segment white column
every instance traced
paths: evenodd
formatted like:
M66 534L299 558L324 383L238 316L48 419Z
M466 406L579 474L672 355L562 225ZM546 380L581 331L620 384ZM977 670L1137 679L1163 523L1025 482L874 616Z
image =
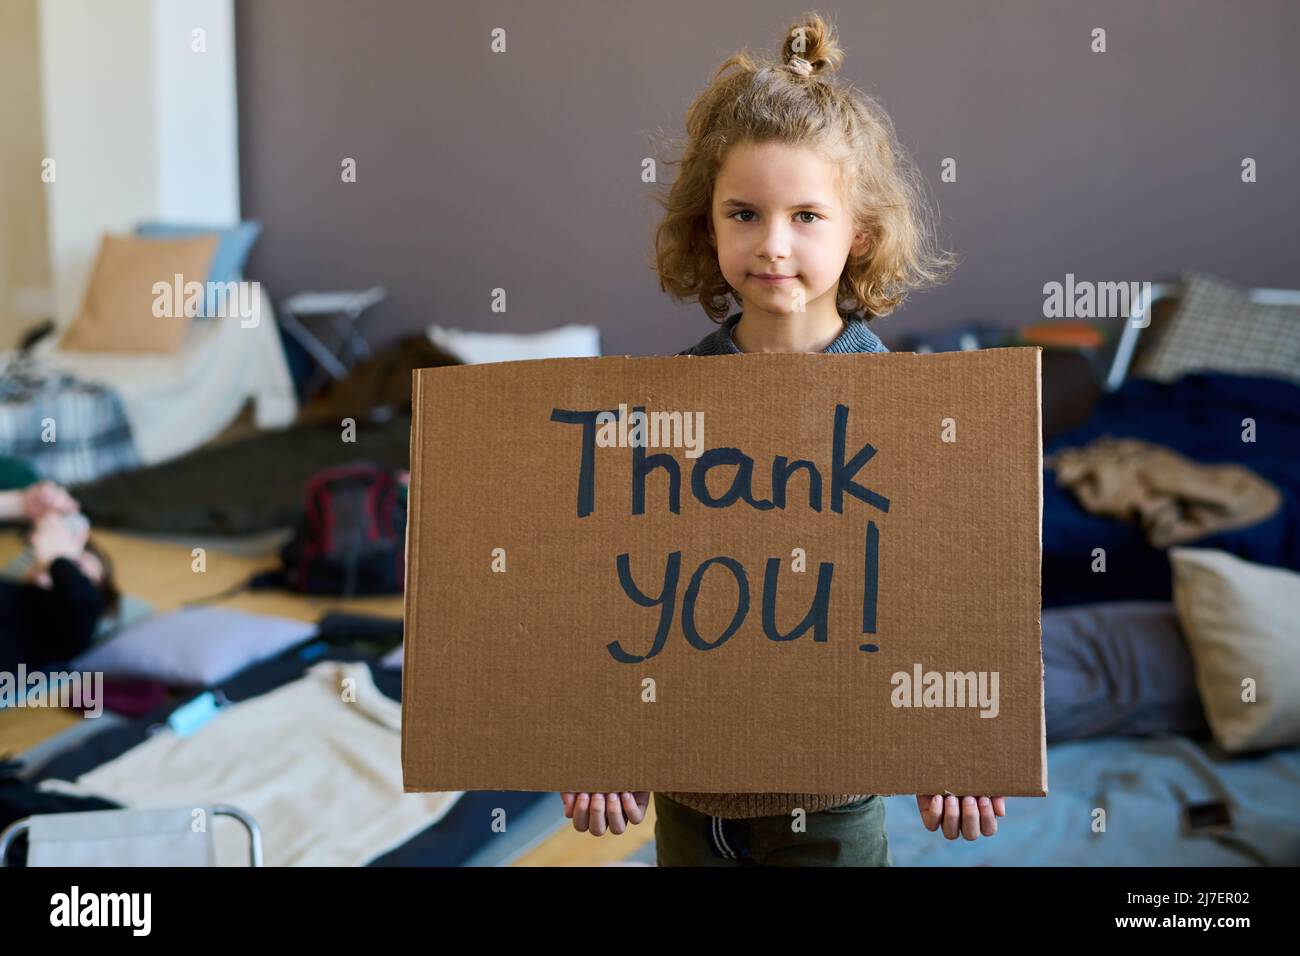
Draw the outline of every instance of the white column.
M233 0L154 0L154 100L158 219L232 225L239 221L238 143Z
M237 112L234 67L233 0L41 0L41 66L46 156L55 161L56 181L46 189L50 263L56 318L65 325L78 311L102 233L127 233L144 218L229 223L238 220L238 181ZM193 52L192 30L205 29L206 52Z

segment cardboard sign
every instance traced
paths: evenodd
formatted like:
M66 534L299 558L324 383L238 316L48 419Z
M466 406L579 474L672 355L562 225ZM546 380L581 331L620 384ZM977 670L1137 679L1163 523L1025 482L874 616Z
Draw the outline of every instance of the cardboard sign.
M1040 348L1012 348L941 354L768 354L543 360L418 370L415 374L403 678L403 770L406 790L655 790L703 792L1046 794L1046 765L1040 621L1041 505Z

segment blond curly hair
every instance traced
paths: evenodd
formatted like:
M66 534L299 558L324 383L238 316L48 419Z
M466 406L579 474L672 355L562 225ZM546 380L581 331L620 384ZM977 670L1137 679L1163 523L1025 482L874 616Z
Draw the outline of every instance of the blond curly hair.
M687 138L674 143L682 158L663 162L681 169L665 195L653 196L665 213L656 230L651 268L657 270L661 290L681 302L698 301L715 322L727 317L729 296L742 305L741 295L727 283L708 237L714 186L728 149L742 143L805 146L840 164L847 202L855 218L855 230L870 238L864 250L851 252L842 272L836 299L842 318L861 311L866 318L890 314L911 292L946 280L957 259L937 246L933 216L926 201L925 180L897 141L892 121L876 101L853 86L830 78L845 58L829 22L814 11L795 19L782 38L780 63L757 59L745 51L732 55L718 69L709 85L691 102L686 119Z

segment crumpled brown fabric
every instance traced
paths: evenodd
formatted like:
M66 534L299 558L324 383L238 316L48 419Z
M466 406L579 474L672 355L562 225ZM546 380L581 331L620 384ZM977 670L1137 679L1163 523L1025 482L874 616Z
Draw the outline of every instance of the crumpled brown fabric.
M1057 486L1068 488L1088 512L1138 522L1152 547L1161 548L1193 541L1221 531L1253 525L1275 513L1281 504L1281 492L1271 483L1246 467L1235 464L1202 465L1164 446L1137 439L1104 436L1083 447L1062 449L1043 460L1056 474Z

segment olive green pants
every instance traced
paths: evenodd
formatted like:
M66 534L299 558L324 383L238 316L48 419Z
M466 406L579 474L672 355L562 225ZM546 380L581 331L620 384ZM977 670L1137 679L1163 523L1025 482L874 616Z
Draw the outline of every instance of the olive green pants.
M795 817L779 815L744 819L726 819L702 814L658 793L654 793L656 854L658 866L892 866L885 826L884 799L877 794L839 808L806 814L804 833L791 829Z

